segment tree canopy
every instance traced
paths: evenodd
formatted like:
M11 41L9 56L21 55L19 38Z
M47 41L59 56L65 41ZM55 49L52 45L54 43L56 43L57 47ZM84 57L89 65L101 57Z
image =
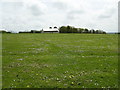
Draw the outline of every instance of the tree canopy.
M76 28L72 26L68 26L70 25L66 26L62 26L59 28L59 32L62 33L92 33L101 34L105 34L106 32L102 30L97 30L91 29L93 30L88 30L87 28L83 29L85 28Z

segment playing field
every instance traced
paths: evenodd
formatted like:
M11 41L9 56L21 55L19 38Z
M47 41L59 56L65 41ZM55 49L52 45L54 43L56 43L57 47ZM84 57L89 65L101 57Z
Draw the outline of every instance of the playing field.
M112 88L117 88L118 86L118 38L117 34L3 34L2 37L3 42L2 43L2 49L3 49L2 53L3 57L2 56L3 84L3 88L69 88L105 88L103 87Z

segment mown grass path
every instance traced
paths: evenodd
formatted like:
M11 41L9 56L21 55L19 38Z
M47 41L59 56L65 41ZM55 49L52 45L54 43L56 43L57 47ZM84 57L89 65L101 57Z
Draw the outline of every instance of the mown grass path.
M118 36L114 34L60 34L3 34L2 39L3 37L3 52L2 50L3 56L2 64L3 66L3 88L69 88L105 88L103 87L112 88L117 88L118 86Z

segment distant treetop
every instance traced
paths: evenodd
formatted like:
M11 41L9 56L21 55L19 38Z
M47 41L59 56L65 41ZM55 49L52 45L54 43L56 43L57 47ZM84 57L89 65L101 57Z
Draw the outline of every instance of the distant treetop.
M66 26L62 26L59 28L59 32L62 33L91 33L102 34L106 34L106 32L102 30L93 30L95 29L90 30L86 28L85 29L83 28L76 28L72 26L68 26L70 25Z

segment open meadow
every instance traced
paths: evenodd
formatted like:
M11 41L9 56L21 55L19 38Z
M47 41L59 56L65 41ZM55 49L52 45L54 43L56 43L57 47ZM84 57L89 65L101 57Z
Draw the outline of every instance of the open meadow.
M118 35L116 34L2 34L2 67L2 73L3 75L2 80L3 88L117 88L118 86Z

